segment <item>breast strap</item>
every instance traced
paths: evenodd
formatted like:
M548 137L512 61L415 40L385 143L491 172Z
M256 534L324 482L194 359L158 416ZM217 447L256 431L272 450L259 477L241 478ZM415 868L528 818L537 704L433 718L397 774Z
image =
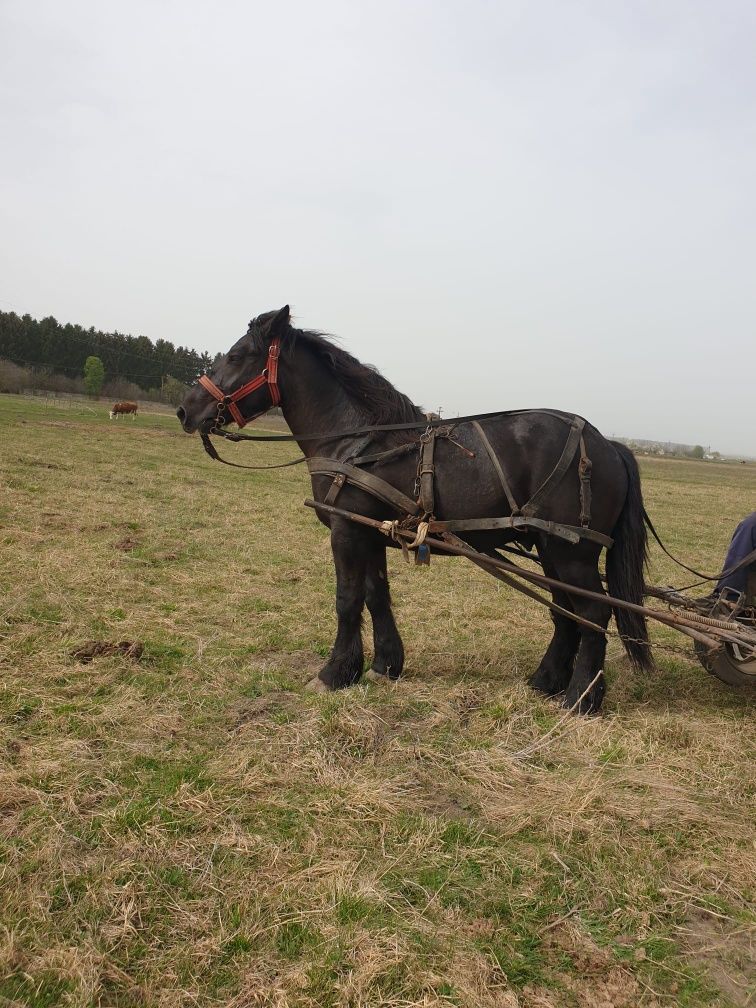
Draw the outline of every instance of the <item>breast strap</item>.
M307 465L311 475L325 475L335 477L333 488L341 489L346 481L395 508L400 512L412 515L418 514L419 510L418 504L386 481L351 464L324 457L312 457L307 460ZM344 476L343 480L337 479Z

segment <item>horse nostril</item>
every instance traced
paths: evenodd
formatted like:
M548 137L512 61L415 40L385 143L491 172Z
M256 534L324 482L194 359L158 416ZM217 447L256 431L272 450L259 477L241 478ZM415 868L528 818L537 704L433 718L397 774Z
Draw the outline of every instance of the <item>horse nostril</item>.
M186 412L182 406L177 409L176 414L180 422L183 424L186 418Z

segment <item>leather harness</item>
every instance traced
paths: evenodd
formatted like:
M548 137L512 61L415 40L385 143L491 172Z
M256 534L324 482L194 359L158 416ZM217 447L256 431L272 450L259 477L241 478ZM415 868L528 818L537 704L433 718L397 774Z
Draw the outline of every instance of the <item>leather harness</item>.
M403 446L370 456L362 456L347 462L321 457L306 459L310 474L332 476L333 480L323 503L334 506L344 485L350 484L383 501L410 519L428 521L428 532L437 533L468 531L485 531L508 528L521 531L535 529L576 544L582 539L590 540L608 549L614 544L612 538L590 527L591 513L591 462L587 455L583 436L584 418L574 417L570 420L553 413L570 426L566 443L554 468L532 497L522 506L518 505L499 459L478 421L471 422L484 446L512 510L509 516L463 519L437 520L434 515L435 500L434 487L435 474L434 451L436 439L443 438L451 440L450 433L458 425L427 429L420 439L419 461L415 489L418 498L414 500L383 479L358 467L355 463L367 464L381 461L417 446ZM580 483L580 527L538 517L575 458L579 447L580 453L578 468Z
M353 457L349 462L325 457L302 458L275 466L235 466L242 468L278 468L306 461L310 474L334 477L324 500L325 504L334 506L344 485L351 484L393 507L411 523L424 522L427 531L444 534L460 531L484 531L507 528L524 531L533 528L575 543L585 538L609 549L613 544L612 538L591 528L591 462L587 455L583 433L585 419L575 416L569 419L553 410L534 411L553 415L570 426L563 450L552 472L524 505L518 506L500 460L479 421L507 414L492 413L460 418L450 423L427 417L426 429L419 439L419 456L414 499L360 466L380 463L417 449L416 441L381 452ZM455 427L471 422L496 473L511 510L509 516L451 520L435 519L435 472L434 453L437 439L447 439L469 456L475 455L451 437ZM211 432L235 441L249 438L221 430L226 408L240 429L281 402L278 374L281 341L276 337L270 344L266 368L259 375L230 393L226 393L205 374L198 381L217 401L217 415ZM580 453L578 466L581 511L579 527L544 519L539 515L575 458L579 446ZM271 405L247 418L241 411L238 403L267 383ZM378 425L343 433L339 436L377 433L382 431L420 429L424 422ZM203 444L211 457L223 462L206 433L202 432ZM251 439L258 440L309 440L314 436L286 435Z

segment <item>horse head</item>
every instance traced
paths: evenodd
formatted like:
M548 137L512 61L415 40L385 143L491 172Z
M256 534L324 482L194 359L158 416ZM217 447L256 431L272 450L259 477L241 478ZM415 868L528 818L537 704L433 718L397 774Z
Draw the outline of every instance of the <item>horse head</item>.
M232 346L209 375L204 376L187 394L177 412L178 418L186 432L191 434L198 430L207 433L211 428L235 421L240 426L279 403L276 371L278 350L290 327L290 313L287 305L279 310L263 314L252 320L245 335Z

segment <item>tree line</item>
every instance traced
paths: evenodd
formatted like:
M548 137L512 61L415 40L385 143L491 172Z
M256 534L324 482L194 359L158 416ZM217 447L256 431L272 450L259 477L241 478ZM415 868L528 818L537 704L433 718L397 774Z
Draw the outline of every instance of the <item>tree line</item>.
M0 312L0 356L20 368L66 376L72 382L82 379L86 359L93 356L102 360L108 385L131 386L146 393L158 392L169 386L190 384L214 362L210 355L160 339L154 342L143 336L133 336L117 332L109 333L69 323L61 324L52 316L37 321L27 314L20 316L13 312Z

